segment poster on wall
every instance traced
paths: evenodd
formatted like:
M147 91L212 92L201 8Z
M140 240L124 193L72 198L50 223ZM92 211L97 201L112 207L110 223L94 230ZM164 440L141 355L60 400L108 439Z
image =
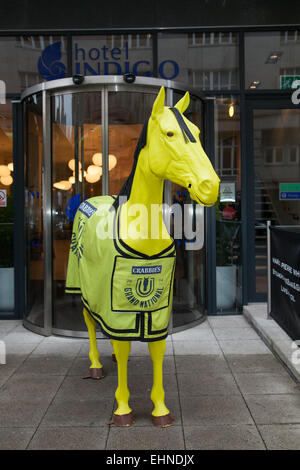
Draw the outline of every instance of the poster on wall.
M271 247L271 310L270 315L293 340L300 340L300 232L274 227L270 227Z
M7 207L7 190L5 190L1 189L0 192L0 207Z

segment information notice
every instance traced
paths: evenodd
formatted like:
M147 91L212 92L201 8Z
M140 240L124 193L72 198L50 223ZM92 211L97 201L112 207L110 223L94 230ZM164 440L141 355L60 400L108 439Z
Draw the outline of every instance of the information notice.
M271 243L271 310L270 315L286 332L293 340L300 340L300 232L284 229L274 227L270 227Z

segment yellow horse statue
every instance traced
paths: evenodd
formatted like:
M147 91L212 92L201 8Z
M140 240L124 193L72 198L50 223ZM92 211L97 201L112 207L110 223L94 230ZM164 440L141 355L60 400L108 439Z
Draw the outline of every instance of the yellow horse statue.
M100 325L102 331L111 341L118 366L118 385L115 395L118 404L112 423L118 426L130 426L133 422L133 415L129 403L129 392L127 384L127 364L132 341L147 341L153 365L153 383L151 397L154 407L152 414L152 424L162 427L170 426L173 420L165 403L163 384L163 360L171 310L175 261L175 247L163 220L162 209L164 179L168 179L188 189L192 199L205 206L212 206L217 199L220 181L201 145L199 128L182 115L190 103L189 93L185 94L173 108L164 107L165 91L162 87L154 103L151 116L144 126L135 153L132 171L119 196L98 196L82 202L75 216L70 251L66 287L66 293L81 293L84 318L88 329L90 342L90 377L98 379L104 377L96 341L96 325Z

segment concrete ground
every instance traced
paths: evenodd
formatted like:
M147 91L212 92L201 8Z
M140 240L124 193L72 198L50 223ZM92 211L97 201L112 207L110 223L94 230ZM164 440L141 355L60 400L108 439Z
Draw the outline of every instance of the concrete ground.
M131 428L119 428L107 425L115 408L114 392L117 385L116 366L111 359L111 346L108 340L98 340L106 377L101 381L81 380L89 369L88 340L40 336L26 330L19 321L0 321L0 340L5 342L7 350L7 365L0 365L0 449L105 449L109 450L134 449L164 450L175 449L300 449L300 387L278 360L274 356L243 316L211 317L204 323L192 329L174 334L168 338L164 367L164 382L166 394L166 403L175 419L173 427L159 429L152 426L150 393L152 381L152 371L147 345L143 343L133 343L128 369L129 373L130 402L136 421Z

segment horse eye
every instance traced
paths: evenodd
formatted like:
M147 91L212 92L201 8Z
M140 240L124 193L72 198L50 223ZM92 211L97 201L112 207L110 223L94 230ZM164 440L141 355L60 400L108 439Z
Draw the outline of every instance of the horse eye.
M170 137L174 136L174 133L170 131L168 133L167 131L167 136Z

